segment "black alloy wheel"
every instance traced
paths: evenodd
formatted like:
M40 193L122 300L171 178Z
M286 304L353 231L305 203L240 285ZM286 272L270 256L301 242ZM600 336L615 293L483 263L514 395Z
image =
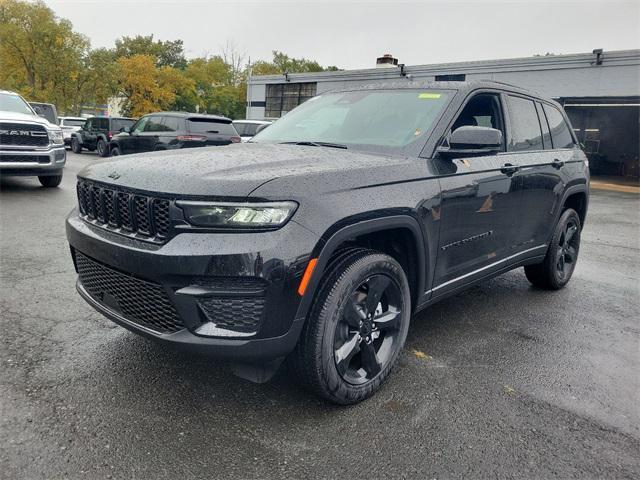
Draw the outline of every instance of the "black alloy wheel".
M352 292L346 301L343 312L336 326L334 340L334 359L338 372L344 380L354 385L363 384L375 378L389 363L395 350L396 344L399 340L399 329L402 316L403 301L399 285L387 275L376 274L368 278Z
M315 293L313 304L296 347L288 358L289 367L301 383L323 399L342 405L358 403L372 395L379 389L391 371L404 345L409 327L411 308L411 298L408 280L402 266L393 258L381 252L359 247L346 247L335 254L327 265Z
M564 211L557 223L544 260L538 264L524 266L526 277L533 285L541 288L555 290L562 288L568 283L574 272L577 263L580 245L581 223L580 218L576 211L569 208Z

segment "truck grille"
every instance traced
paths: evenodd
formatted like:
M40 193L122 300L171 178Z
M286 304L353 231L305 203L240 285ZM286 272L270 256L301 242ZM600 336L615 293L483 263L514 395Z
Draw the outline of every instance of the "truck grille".
M86 220L103 228L114 229L120 233L139 236L144 239L162 243L166 240L169 234L171 225L169 213L170 207L170 200L131 193L111 186L103 186L96 183L80 179L77 184L77 192L80 214Z
M4 155L0 155L0 162L15 163L33 163L46 164L50 163L50 157L47 155L6 155L2 154Z
M76 251L75 255L77 268L81 284L92 298L111 309L117 311L130 321L159 333L174 333L185 328L169 298L161 285L136 278L112 269L87 257Z
M47 132L44 126L35 124L11 123L3 123L0 123L0 145L5 146L21 146L44 147L49 146L49 140Z

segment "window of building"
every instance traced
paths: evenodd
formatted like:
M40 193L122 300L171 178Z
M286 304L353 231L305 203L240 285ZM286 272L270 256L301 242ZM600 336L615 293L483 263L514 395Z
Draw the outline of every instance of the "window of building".
M534 102L531 100L519 97L507 96L511 131L510 139L508 147L508 151L518 151L543 150L543 144L541 128Z
M466 79L466 74L444 74L442 75L436 75L435 77L435 81L465 81Z
M286 83L284 84L271 84L266 86L266 105L265 116L269 118L278 118L285 114L289 111L316 95L317 83Z
M544 104L544 110L546 114L551 132L551 135L553 144L553 148L572 148L574 144L573 137L565 120L559 110L554 107Z

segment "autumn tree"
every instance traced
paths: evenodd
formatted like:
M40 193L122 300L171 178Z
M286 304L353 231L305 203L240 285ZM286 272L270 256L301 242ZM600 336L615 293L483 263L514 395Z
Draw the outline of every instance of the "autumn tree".
M154 40L153 35L144 36L138 35L134 37L125 36L115 41L115 53L116 57L131 57L135 55L147 55L154 58L157 67L162 67L166 66L180 69L184 69L188 63L184 55L183 40L166 41Z

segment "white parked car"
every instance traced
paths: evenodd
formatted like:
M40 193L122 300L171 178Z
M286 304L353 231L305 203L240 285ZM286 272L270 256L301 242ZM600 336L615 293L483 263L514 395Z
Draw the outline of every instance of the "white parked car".
M86 118L80 117L70 117L67 116L63 117L58 117L58 123L61 128L63 132L64 142L66 148L70 148L71 144L71 139L72 133L79 131L86 121Z
M241 138L241 142L246 142L252 138L258 131L263 129L272 123L271 121L253 120L234 120L233 124Z

